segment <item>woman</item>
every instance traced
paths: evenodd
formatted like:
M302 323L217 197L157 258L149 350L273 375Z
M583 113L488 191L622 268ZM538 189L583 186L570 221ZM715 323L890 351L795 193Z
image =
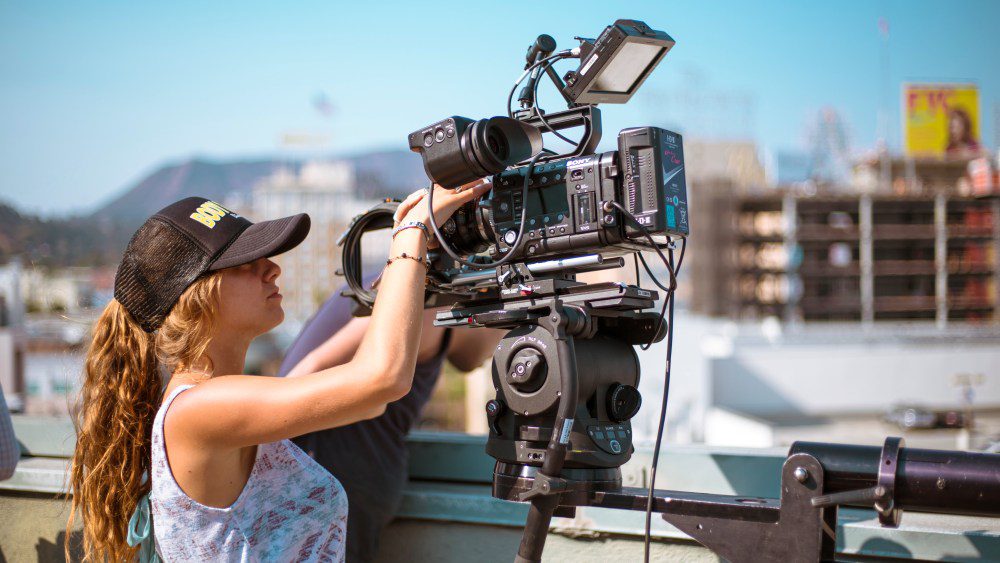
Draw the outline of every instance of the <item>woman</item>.
M946 153L950 156L956 156L965 158L975 156L980 150L980 146L975 137L973 132L972 121L967 111L962 108L951 108L948 113L948 140L946 148Z
M309 216L301 215L255 224L204 198L188 198L167 207L146 221L129 243L115 278L115 297L98 320L86 361L77 442L71 473L73 495L70 527L78 510L83 520L85 557L98 560L127 560L138 554L125 538L130 516L148 491L157 550L165 560L343 560L346 498L337 480L290 442L288 438L377 416L409 390L419 342L426 267L428 207L421 189L402 203L368 332L353 360L345 364L297 378L266 378L241 375L249 341L277 326L284 318L276 282L281 270L268 258L296 247L309 231ZM435 193L435 220L443 223L460 205L489 191L489 184L478 183ZM161 370L169 379L161 385Z

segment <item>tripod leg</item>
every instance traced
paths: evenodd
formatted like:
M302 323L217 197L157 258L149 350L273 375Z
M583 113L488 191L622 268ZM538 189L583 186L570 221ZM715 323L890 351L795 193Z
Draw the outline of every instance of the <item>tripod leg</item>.
M540 563L548 530L554 509L558 504L559 495L548 495L533 499L530 506L524 530L515 563Z
M556 339L561 394L558 404L553 433L548 446L541 470L536 478L535 486L544 485L544 493L531 499L531 503L522 539L516 559L517 563L535 563L541 561L541 556L553 512L558 505L561 491L549 488L552 483L545 478L558 478L563 468L570 434L577 405L577 368L573 338L565 333L566 319L561 306L557 303L552 312L551 316L540 323L548 329Z

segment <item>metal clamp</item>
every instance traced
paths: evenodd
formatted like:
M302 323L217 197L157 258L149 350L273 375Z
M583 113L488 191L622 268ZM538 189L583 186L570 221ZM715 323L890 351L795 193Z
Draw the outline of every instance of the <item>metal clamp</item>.
M904 439L900 437L888 437L883 445L879 461L876 485L870 488L846 491L827 495L818 496L811 499L812 506L820 508L846 504L857 505L872 505L878 514L880 525L890 527L897 527L901 521L902 510L897 507L895 501L895 485L899 462L899 454L905 443Z
M901 520L902 510L896 507L895 500L895 487L900 451L906 443L902 437L888 437L883 446L881 454L876 488L883 489L882 494L874 504L874 508L878 512L880 524L884 526L897 527Z

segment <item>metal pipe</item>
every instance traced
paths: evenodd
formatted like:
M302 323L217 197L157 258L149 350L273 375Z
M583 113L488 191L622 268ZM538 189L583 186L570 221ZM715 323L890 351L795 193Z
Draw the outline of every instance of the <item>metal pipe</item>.
M895 484L895 503L903 510L985 516L1000 516L1000 455L959 451L933 450L903 447L900 451ZM876 485L881 456L881 447L869 446L807 442L794 442L788 454L805 453L816 458L824 468L824 494L868 488Z
M525 267L533 274L543 274L562 271L572 271L577 272L616 268L624 266L624 259L620 257L607 258L598 254L588 255L529 263ZM496 278L496 273L494 269L480 271L472 271L456 275L451 281L451 285L472 285L484 281Z

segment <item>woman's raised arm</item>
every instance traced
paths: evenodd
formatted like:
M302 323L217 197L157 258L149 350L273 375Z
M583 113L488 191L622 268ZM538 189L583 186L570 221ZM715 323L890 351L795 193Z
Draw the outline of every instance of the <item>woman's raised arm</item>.
M348 363L314 373L292 378L271 378L248 376L216 376L178 397L170 411L169 425L201 444L217 447L241 447L293 437L317 430L344 425L381 414L388 403L399 399L408 392L412 381L420 338L426 274L427 239L419 228L400 230L391 243L388 263L381 280L369 327L353 359ZM491 188L489 183L476 183L461 191L439 189L435 196L435 219L441 224L463 204L484 194ZM416 192L400 206L402 220L428 223L428 212L422 192Z

